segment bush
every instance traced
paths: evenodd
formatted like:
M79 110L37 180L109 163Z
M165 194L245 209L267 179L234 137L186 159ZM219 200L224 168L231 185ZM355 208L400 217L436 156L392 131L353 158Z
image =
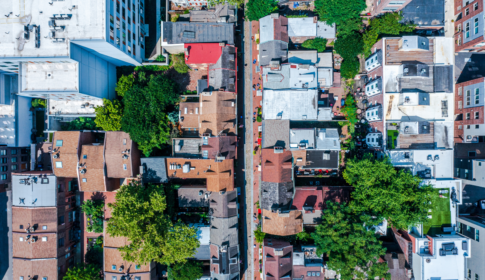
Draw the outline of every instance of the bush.
M105 131L117 131L121 130L121 121L123 114L123 107L122 103L117 100L111 101L107 99L103 99L103 106L99 106L95 107L96 117L94 121L97 127L99 127Z
M157 62L165 62L166 60L166 58L162 55L158 55L156 59L154 60Z
M339 37L335 42L334 50L341 56L344 60L350 58L355 58L360 54L362 53L363 49L363 44L362 35L358 33L355 32L350 35L341 38Z
M115 89L118 95L122 97L124 96L125 92L132 88L135 83L135 79L132 73L129 75L122 75L118 81Z
M177 22L180 16L177 14L173 15L171 15L171 22Z
M185 62L185 58L183 53L179 54L176 54L172 55L173 67L178 73L183 74L188 73L189 69L190 70L188 66L187 66Z
M355 125L358 121L357 114L357 108L355 100L353 95L349 93L346 97L344 105L341 109L341 111L349 122L349 129Z
M32 107L37 108L46 108L46 104L47 100L46 99L42 99L37 98L33 99L32 99L31 103Z
M343 60L341 66L340 70L342 78L347 79L353 79L359 72L360 65L359 61L357 57L352 57L354 58L347 58Z
M246 6L246 19L250 21L257 21L262 18L270 14L278 9L278 7L275 1L273 0L249 0Z
M257 122L262 122L262 119L260 115L258 115L257 118Z
M318 37L314 39L306 40L302 45L303 48L317 50L317 52L324 52L326 48L327 43L327 39Z
M172 112L168 113L168 118L173 125L174 123L174 125L179 122L179 111L178 107Z
M338 25L344 24L350 20L360 17L360 13L366 8L366 1L364 0L340 1L338 0L315 0L315 9L316 13L320 16L320 20L327 22L327 24L331 24L335 23Z
M261 231L261 227L259 224L257 228L254 232L254 234L256 242L262 244L264 240L266 233L265 233Z
M88 220L87 230L88 232L103 233L103 226L104 208L105 204L103 200L88 200L83 203L81 207L82 211L91 220Z
M62 130L68 131L79 130L96 130L97 128L94 118L86 117L79 117L72 121L61 125Z

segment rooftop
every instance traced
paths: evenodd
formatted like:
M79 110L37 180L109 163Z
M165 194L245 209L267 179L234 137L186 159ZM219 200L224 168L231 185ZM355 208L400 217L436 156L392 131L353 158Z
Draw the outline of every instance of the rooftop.
M36 225L35 230L36 233L47 232L57 232L58 228L58 211L56 207L45 207L41 208L29 207L12 207L12 230L15 232L25 232L29 226L29 224L32 226ZM15 204L18 203L18 199L17 201L11 201ZM42 227L46 226L45 231Z
M290 149L315 149L315 129L311 128L292 128L294 129L290 129Z
M215 7L211 7L210 9L206 10L190 10L190 21L193 22L230 22L228 23L236 22L235 12L236 8L234 5L224 4L216 4Z
M139 173L140 159L140 151L139 151L136 143L132 141L128 133L120 131L107 131L105 134L105 149L104 154L107 170L107 177L112 178L127 178L134 177Z
M89 132L71 131L56 131L54 134L53 143L52 164L55 175L59 177L76 178L78 177L77 171L78 163L81 151L81 146L84 144L90 144L95 142L94 133Z
M236 150L237 136L220 136L216 137L209 137L206 145L202 145L201 148L204 158L207 153L207 158L214 159L218 158L229 159L235 159L236 155Z
M79 165L78 170L80 181L80 190L85 192L88 191L96 191L100 192L107 191L111 191L107 182L107 178L105 161L104 154L104 145L83 145L81 153L82 155L79 161ZM120 160L121 162L121 155Z
M103 99L81 100L72 100L66 101L62 100L48 99L48 114L55 116L66 115L85 116L95 116L95 107L99 106L103 106Z
M225 133L228 135L234 135L236 132L236 110L235 106L236 102L236 97L235 93L224 92L220 91L216 91L212 92L204 92L200 97L201 111L200 109L199 131L201 135L207 133L213 136L220 135L220 133Z
M173 141L173 151L172 155L175 157L192 158L197 158L202 157L201 147L203 142L201 138L174 138Z
M302 64L317 64L318 59L317 54L317 50L291 50L289 51L288 52L288 61L289 63Z
M57 207L57 183L56 176L53 175L51 171L48 171L38 175L34 174L17 174L12 176L12 205L22 207Z
M281 64L278 68L270 66L263 67L263 88L266 89L311 89L317 87L318 72L316 67L311 65L289 64Z
M15 127L15 105L0 105L0 120L1 118L0 125L0 144L5 145L15 145L16 130Z
M316 145L316 149L321 150L340 150L340 143L338 129L334 128L322 128L317 130Z
M322 21L318 21L317 17L306 17L302 18L288 18L288 33L290 37L318 37L332 39L336 37L336 31L335 24L331 25L331 26Z
M222 194L218 192L211 193L210 200L210 208L212 217L223 218L232 217L237 215L237 191L229 191Z
M268 148L266 149L262 149L262 175L261 180L265 182L283 183L292 181L292 156L291 152L287 151L277 150Z
M290 144L289 136L290 124L289 120L263 120L262 125L262 148L272 148L275 146L284 148L289 149L289 142Z
M194 64L212 64L217 62L220 57L222 53L222 47L217 43L185 43L184 48L186 49L185 54L185 61L187 65Z
M263 226L262 227L263 232L274 235L285 236L297 234L303 230L303 224L302 213L299 211L271 211L264 209L262 211Z
M207 192L205 186L186 186L188 187L183 186L177 190L178 194L178 203L179 207L209 207L209 202L210 192Z
M264 90L263 99L263 104L264 108L263 113L263 119L268 120L282 119L285 120L315 120L320 119L317 112L318 104L317 100L318 98L317 90L302 90L298 91L294 90L284 90L278 91L268 90Z
M424 179L432 179L453 178L453 149L441 149L439 150L397 150L389 151L388 154L393 165L397 167L406 167L411 169L413 175L417 175Z
M403 16L402 22L410 23L415 24L419 27L435 27L444 26L445 16L445 0L413 0L405 6L401 11Z
M130 268L131 273L150 272L150 264L140 264L124 261L118 248L104 246L104 273L113 273L121 275L126 274L126 270ZM139 269L135 270L134 268L139 265Z
M151 183L166 183L168 180L166 162L166 157L150 157L148 158L141 158L141 168L143 172L142 177L144 182Z
M87 39L96 40L106 40L106 24L107 22L105 9L106 1L89 0L85 1L81 4L74 0L68 0L61 2L55 2L51 5L47 2L38 3L38 1L32 0L21 1L17 0L8 0L2 2L2 9L5 14L11 14L7 17L2 16L0 20L0 40L2 43L0 47L0 53L7 57L65 57L69 55L69 45L70 41ZM48 35L50 27L50 22L55 15L55 24L61 31L55 32L54 38L61 38L61 42L53 42L53 39ZM36 47L35 32L33 25L40 26L41 36L39 36L39 43L40 47ZM30 31L26 34L30 34L30 39L25 39L24 34L24 28L28 23L30 27Z
M230 191L234 190L234 168L232 159L227 159L220 162L208 159L194 159L172 158L167 158L167 172L169 178L192 179L207 179L207 190L216 192L224 190L226 191Z
M386 65L399 65L407 61L414 61L430 65L434 64L434 55L433 51L434 47L434 39L429 39L429 44L426 45L426 49L420 49L416 48L409 50L404 50L400 49L400 45L402 45L401 38L385 38L386 50L386 58L385 56ZM411 39L417 36L407 36ZM408 40L405 35L402 39Z
M283 279L287 278L290 279L292 270L292 259L293 247L290 243L278 240L266 238L264 241L263 253L265 262L264 265L264 269L265 279Z
M270 210L282 209L287 210L289 209L289 205L292 199L293 195L293 182L276 183L272 182L267 182L263 181L261 184L261 191L262 195L260 204L262 209Z
M219 246L227 246L229 247L237 245L239 241L238 238L238 217L236 216L226 218L221 218L211 217L210 239L210 243Z
M78 91L79 89L78 81L79 73L79 64L75 62L73 63L44 63L40 64L28 63L22 63L20 75L22 76L22 82L20 90L25 91Z
M306 165L302 168L311 169L339 169L339 156L340 150L306 150Z
M271 61L278 61L280 64L288 62L288 44L289 43L277 40L273 40L259 44L259 65L264 66L269 65Z
M211 23L189 22L185 22L181 21L177 22L162 22L162 45L173 44L198 43L219 43L223 42L227 44L234 45L234 23Z
M267 41L278 40L288 43L289 42L288 31L288 19L283 16L278 16L278 14L272 14L259 19L260 27L260 44L267 42Z
M429 95L429 106L401 106L400 103L401 94L394 94L390 93L384 95L384 103L387 104L387 108L383 108L385 115L385 119L388 121L413 121L426 120L445 121L449 122L454 120L454 115L452 103L453 103L453 96L446 93L434 93Z

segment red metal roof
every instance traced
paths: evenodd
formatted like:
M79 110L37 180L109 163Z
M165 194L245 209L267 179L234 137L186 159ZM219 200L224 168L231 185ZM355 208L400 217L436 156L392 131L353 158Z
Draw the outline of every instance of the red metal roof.
M213 64L217 62L220 57L222 53L222 47L217 43L195 43L191 44L186 44L183 46L187 49L188 53L185 54L185 58L186 64Z

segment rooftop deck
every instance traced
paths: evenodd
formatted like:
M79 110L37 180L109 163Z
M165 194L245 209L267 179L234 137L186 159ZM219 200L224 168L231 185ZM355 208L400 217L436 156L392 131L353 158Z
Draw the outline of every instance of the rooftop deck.
M401 64L406 61L417 61L426 64L434 64L434 39L429 39L429 51L424 50L414 51L399 51L399 42L400 38L395 39L386 39L385 43L386 43L386 51L385 57L386 65L396 65Z
M404 149L435 149L434 138L434 123L429 123L429 134L408 134L400 133L398 139L398 144L397 148Z

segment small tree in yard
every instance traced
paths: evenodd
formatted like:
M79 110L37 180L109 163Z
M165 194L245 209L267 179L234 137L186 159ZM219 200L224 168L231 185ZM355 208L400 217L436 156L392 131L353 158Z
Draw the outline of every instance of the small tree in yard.
M381 159L375 159L371 154L366 154L363 159L350 159L347 163L344 171L343 176L347 183L355 188L352 194L352 201L350 205L355 211L370 213L375 216L387 219L390 224L398 229L407 229L408 227L417 225L427 221L428 211L430 208L430 202L438 197L436 189L429 185L421 185L422 180L408 172L403 170L397 171L387 158Z
M314 39L312 39L306 40L302 45L303 48L317 50L317 52L324 52L326 48L327 43L327 39L318 37Z
M101 272L100 268L94 265L79 265L68 269L66 274L63 278L63 280L98 280L102 279L101 275L100 271Z
M275 1L273 0L249 0L247 4L246 5L246 19L250 21L257 21L262 18L270 14L278 9L278 7Z
M106 131L117 131L121 130L121 122L123 114L123 106L121 102L117 100L111 101L107 99L103 99L103 106L99 106L95 107L96 118L95 119L95 124L103 130Z
M86 200L81 206L82 212L86 214L87 222L87 232L103 233L103 226L104 208L105 204L103 200Z
M352 94L348 94L345 99L345 102L343 107L342 105L341 111L349 122L351 126L355 125L358 121L357 114L357 108L354 96Z
M123 130L130 134L131 139L137 143L141 151L148 157L154 148L161 148L162 145L168 142L170 135L170 129L168 124L167 111L171 108L179 101L179 97L176 83L163 74L158 76L151 76L146 86L135 85L125 93L123 100L124 106L124 110L121 124Z
M385 254L385 249L378 240L373 230L366 229L378 223L371 216L361 213L355 213L348 205L329 202L322 216L322 222L316 227L316 231L311 234L317 248L317 254L327 254L329 260L327 263L329 269L334 270L341 275L341 279L346 280L384 278L390 280L390 276L387 263L378 263L379 257Z
M190 70L188 66L187 66L185 62L185 58L183 53L179 54L176 54L172 55L173 68L179 73L182 74L188 73L189 69Z
M335 24L340 25L350 20L359 17L361 12L366 8L366 4L365 0L339 1L341 0L315 0L315 10L318 14L320 16L320 20L324 21L328 24L337 23Z
M132 182L128 185L122 186L116 195L116 202L108 205L112 210L112 217L109 219L106 232L113 237L127 237L130 244L119 248L124 260L141 264L146 264L152 261L167 265L178 263L185 263L189 257L193 257L199 245L196 233L196 228L188 226L180 222L173 224L170 217L167 213L167 205L163 186L149 184L145 187L138 182Z
M202 277L203 276L203 272L201 263L196 261L189 261L185 264L181 263L177 263L169 267L167 273L168 271L168 280L196 280Z
M256 242L262 244L266 235L266 233L262 232L261 227L259 224L257 228L254 232L254 234Z

